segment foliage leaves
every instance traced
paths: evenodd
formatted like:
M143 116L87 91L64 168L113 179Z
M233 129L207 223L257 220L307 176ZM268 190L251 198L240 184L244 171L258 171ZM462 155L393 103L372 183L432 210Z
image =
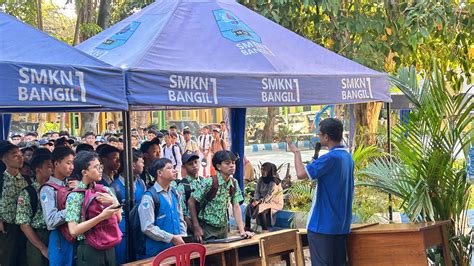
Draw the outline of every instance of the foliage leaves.
M469 75L470 66L469 62L468 49L472 44L472 18L470 21L471 6L462 8L457 1L446 0L436 1L380 1L366 0L360 1L338 0L299 0L295 1L281 0L270 1L260 0L244 0L243 4L285 27L323 46L373 69L393 73L401 66L414 65L419 69L431 69L432 54L437 54L437 61L449 65L454 69L459 66Z
M469 260L468 247L463 245L462 239L467 236L464 232L466 218L464 211L467 207L470 186L466 178L466 163L456 159L464 152L464 148L474 140L471 134L467 134L474 117L469 114L474 110L473 94L463 94L460 81L448 82L444 70L434 63L433 71L417 74L414 67L401 69L396 77L391 78L393 84L399 88L416 108L406 117L405 122L399 124L394 130L393 143L398 151L398 158L388 157L374 161L359 173L367 176L367 180L361 183L395 195L402 200L401 207L413 222L422 222L448 220L453 221L453 226L450 230L452 255L457 264L464 265Z

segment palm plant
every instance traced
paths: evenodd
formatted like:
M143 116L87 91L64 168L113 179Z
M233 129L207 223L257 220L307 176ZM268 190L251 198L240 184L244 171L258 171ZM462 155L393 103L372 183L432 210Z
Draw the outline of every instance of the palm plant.
M385 156L386 155L377 145L364 146L360 145L353 153L352 156L354 163L355 184L353 204L353 213L355 214L357 223L376 222L385 222L388 220L374 215L374 214L383 212L387 209L389 204L387 195L384 193L370 187L358 186L359 182L365 181L365 176L358 173L371 162L378 158Z
M466 231L466 223L465 210L467 206L470 187L466 178L466 162L457 160L473 139L470 134L465 134L474 118L469 114L474 108L473 96L462 93L461 88L462 80L455 78L448 82L443 70L435 65L432 72L425 75L423 83L418 81L418 76L414 67L401 69L396 77L391 77L391 82L403 92L414 106L414 110L406 117L407 121L399 124L393 131L393 144L397 150L398 158L388 157L376 160L360 172L368 178L360 184L377 188L385 192L393 194L401 199L401 208L413 222L423 222L445 220L453 221L449 230L451 255L457 265L468 265L471 248L469 244L470 238Z

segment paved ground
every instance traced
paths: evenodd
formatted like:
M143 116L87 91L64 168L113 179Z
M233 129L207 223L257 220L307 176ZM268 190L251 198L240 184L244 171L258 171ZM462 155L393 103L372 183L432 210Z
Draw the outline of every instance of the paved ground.
M290 172L292 177L295 178L296 176L294 165L294 158L292 152L280 151L269 151L267 152L264 151L256 153L247 153L245 154L247 158L251 162L256 170L260 162L262 163L267 162L271 162L278 166L283 163L291 163ZM311 150L301 151L303 161L309 161L312 157L315 152ZM286 172L286 167L280 173L280 177L283 178ZM321 155L327 152L323 150L320 154Z

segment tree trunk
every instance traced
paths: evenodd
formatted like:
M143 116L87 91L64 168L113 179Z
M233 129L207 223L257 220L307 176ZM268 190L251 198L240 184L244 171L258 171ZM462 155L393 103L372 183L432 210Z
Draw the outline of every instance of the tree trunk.
M47 113L39 113L38 116L38 127L37 132L40 138L45 133L46 129L45 124L47 121Z
M43 26L42 9L42 0L38 0L36 1L37 7L37 25L39 30L43 31Z
M73 42L73 46L79 44L80 40L79 41L80 32L80 28L82 15L83 11L83 7L81 6L77 12L77 17L75 27Z
M65 113L61 113L60 116L61 117L59 122L60 124L60 131L65 130L66 130L66 120L67 114Z
M98 17L97 22L98 26L102 28L103 30L107 28L109 26L110 12L110 0L100 0Z
M75 3L77 4L76 9L78 9L77 13L77 17L74 36L74 40L73 44L77 45L88 37L80 31L82 24L91 23L95 23L94 19L96 16L95 8L96 4L94 0L82 0ZM81 136L86 132L93 132L97 134L99 113L81 113Z
M376 144L377 136L378 124L378 120L383 103L379 102L373 102L369 103L358 104L354 105L355 121L356 127L355 148L361 145L371 145Z
M95 112L93 113L81 113L81 136L85 134L87 132L93 132L97 134L97 122L99 117L99 113Z
M132 112L131 115L131 119L132 119L131 123L131 127L133 128L146 127L147 125L147 112L141 111L139 112Z
M268 115L267 122L264 127L263 132L263 143L272 143L273 141L274 132L275 120L276 115L278 111L278 107L268 107Z
M335 105L334 107L334 111L335 117L341 120L341 122L344 118L345 113L346 105L340 104L342 105Z
M77 17L75 28L74 39L73 44L76 45L91 36L89 36L81 31L81 25L91 23L96 23L95 19L96 15L95 9L97 4L94 0L81 0L76 3Z

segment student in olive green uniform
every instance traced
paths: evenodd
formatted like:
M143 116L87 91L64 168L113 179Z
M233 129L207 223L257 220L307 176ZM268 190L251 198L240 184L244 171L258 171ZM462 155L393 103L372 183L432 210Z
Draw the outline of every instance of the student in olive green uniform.
M6 170L3 174L3 183L2 192L0 196L0 265L5 266L16 266L26 264L25 245L26 240L24 236L16 222L17 200L20 193L28 184L27 180L20 174L20 170L23 166L23 157L19 148L11 143L8 143L1 146L0 151L0 158L6 166Z
M182 156L182 160L183 166L182 173L186 173L185 176L179 183L176 187L177 192L181 195L180 200L180 204L184 217L187 227L188 234L193 234L193 228L192 219L189 210L188 205L188 201L191 195L192 191L200 190L200 184L204 178L199 176L200 162L200 158L198 154L191 151L186 151Z
M147 188L149 188L153 186L155 181L154 180L153 176L150 174L149 169L152 165L153 161L160 158L161 150L160 141L157 137L148 141L146 141L141 144L140 151L142 152L145 166L143 171L141 175L142 180L144 181L147 186Z
M32 206L33 202L28 191L25 189L20 192L17 203L16 222L28 239L26 246L27 264L31 266L45 266L49 265L48 254L49 230L48 232L41 207L37 197L36 200L36 212L33 213L35 207ZM52 168L51 155L43 155L33 156L31 163L32 167L35 172L36 181L32 185L37 196L40 186L47 182L52 174Z
M245 231L239 202L243 200L242 194L237 181L232 177L235 172L235 162L238 158L232 151L218 151L213 155L212 164L217 171L218 185L218 191L212 201L206 202L206 196L212 186L213 178L204 179L201 183L201 189L193 191L188 203L193 222L194 232L195 239L199 241L204 240L227 238L228 230L228 219L227 211L229 202L233 207L233 213L241 236L248 238L253 236L253 233ZM196 202L198 202L202 209L197 213ZM235 191L232 193L229 191Z
M89 245L85 240L85 233L101 222L110 218L115 214L120 223L122 210L119 205L118 201L109 188L104 186L104 189L109 193L101 193L97 198L103 205L109 205L97 216L85 221L82 216L82 210L85 198L84 193L74 192L68 195L66 206L66 219L71 236L77 237L79 244L77 250L77 266L115 266L116 264L114 247L103 251L96 249ZM79 189L89 189L101 180L103 167L100 162L97 153L84 151L78 154L74 160L74 171L82 177L82 180L77 187Z

